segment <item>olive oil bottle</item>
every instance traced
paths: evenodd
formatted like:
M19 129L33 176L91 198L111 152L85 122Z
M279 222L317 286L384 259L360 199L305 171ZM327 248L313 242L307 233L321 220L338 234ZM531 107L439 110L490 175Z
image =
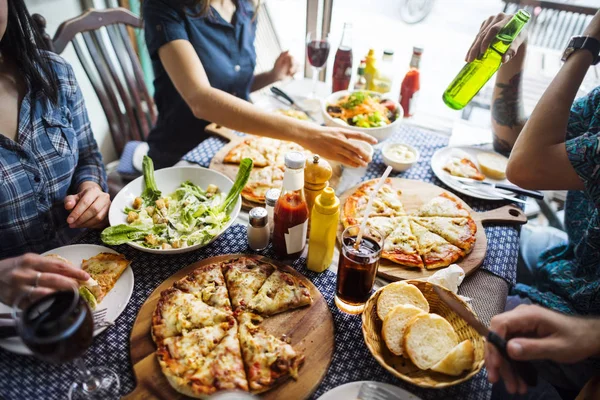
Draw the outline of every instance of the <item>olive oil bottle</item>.
M443 100L447 106L453 109L459 110L465 107L501 66L502 58L514 40L526 24L530 18L530 14L524 10L519 10L513 17L498 33L491 43L489 47L482 56L465 65L443 94Z

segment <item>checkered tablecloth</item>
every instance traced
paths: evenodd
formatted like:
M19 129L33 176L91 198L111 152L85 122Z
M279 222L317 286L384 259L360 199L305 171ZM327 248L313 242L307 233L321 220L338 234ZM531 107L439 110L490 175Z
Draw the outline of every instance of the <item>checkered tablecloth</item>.
M100 365L112 367L121 378L121 394L125 395L134 389L135 383L129 353L129 338L134 321L141 306L157 286L180 269L199 260L223 254L249 252L246 241L246 226L233 224L218 240L201 250L180 255L160 256L140 252L126 245L112 247L132 260L135 282L133 294L129 303L114 325L98 336L84 358L87 365ZM337 386L353 381L372 380L390 383L402 387L423 399L442 399L489 400L492 388L487 382L485 369L468 382L443 390L425 390L399 380L383 369L371 355L363 341L360 316L352 316L339 312L334 304L336 275L330 271L319 274L306 270L304 258L294 262L293 267L309 278L324 296L333 315L335 327L335 349L331 365L324 379L312 397L314 399ZM73 365L55 365L44 363L32 357L15 355L0 349L0 398L8 400L52 400L65 399L69 385L77 376ZM101 244L98 232L89 232L76 243ZM270 247L260 254L273 257Z

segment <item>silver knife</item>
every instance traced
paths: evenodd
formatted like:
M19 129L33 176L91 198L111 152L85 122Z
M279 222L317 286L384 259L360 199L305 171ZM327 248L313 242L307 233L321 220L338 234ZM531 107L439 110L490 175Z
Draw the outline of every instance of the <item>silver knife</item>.
M529 362L512 360L507 352L507 341L493 331L489 330L483 323L476 318L474 314L466 309L464 304L461 303L443 289L433 284L433 289L440 299L453 311L458 315L469 325L473 328L490 343L496 347L500 353L510 364L514 372L523 379L528 386L536 386L537 382L537 372L534 366Z
M475 186L484 187L488 187L494 189L500 189L509 191L514 193L533 198L543 200L545 195L540 191L524 189L512 184L498 183L491 182L487 181L483 181L475 180L470 178L451 176L454 179L462 183Z
M473 193L479 195L494 196L506 199L512 201L524 204L527 204L527 201L518 198L513 196L502 194L497 191L490 188L484 187L477 187L465 185L461 185L462 189Z

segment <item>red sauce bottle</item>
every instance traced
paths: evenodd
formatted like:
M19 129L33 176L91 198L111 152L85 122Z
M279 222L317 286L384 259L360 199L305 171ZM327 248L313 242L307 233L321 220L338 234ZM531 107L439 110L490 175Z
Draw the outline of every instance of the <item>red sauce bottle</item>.
M285 163L286 169L284 174L283 187L279 198L274 209L274 227L272 240L275 253L279 258L298 258L302 253L305 248L308 225L308 209L303 190L304 182L305 155L299 152L288 152L285 157Z
M352 45L352 23L345 23L342 39L339 47L336 53L333 67L332 86L332 92L347 90L349 86L351 78L353 62Z
M402 81L399 102L403 108L405 118L413 116L415 104L418 92L420 89L420 80L419 63L423 49L418 47L413 47L413 53L409 70Z

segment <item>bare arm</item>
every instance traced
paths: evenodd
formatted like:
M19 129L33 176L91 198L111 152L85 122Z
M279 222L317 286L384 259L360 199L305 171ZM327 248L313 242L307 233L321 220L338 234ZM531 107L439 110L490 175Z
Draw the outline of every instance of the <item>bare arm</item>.
M293 76L297 71L297 66L295 60L288 51L283 51L278 57L275 62L273 67L270 71L255 75L252 84L251 90L256 91L276 82Z
M212 88L202 64L190 42L183 40L176 40L166 44L159 49L159 56L163 65L174 85L196 117L214 122L242 132L296 142L304 147L329 159L353 166L366 165L369 156L359 147L349 142L347 138L355 138L372 143L376 142L372 137L356 132L340 129L326 128L263 111L247 102L220 90Z
M254 75L253 81L251 87L251 91L256 91L261 89L276 82L278 80L274 76L272 69L271 71L265 72L258 74Z

